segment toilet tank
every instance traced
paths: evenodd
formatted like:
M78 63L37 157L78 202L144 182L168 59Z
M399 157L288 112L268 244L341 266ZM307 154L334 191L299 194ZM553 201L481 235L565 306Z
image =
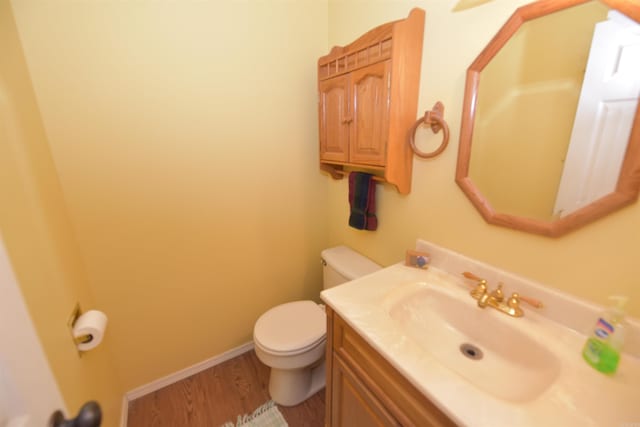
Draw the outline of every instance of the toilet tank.
M321 254L323 262L323 288L327 289L374 272L382 268L382 267L364 256L345 246L339 246L323 250Z

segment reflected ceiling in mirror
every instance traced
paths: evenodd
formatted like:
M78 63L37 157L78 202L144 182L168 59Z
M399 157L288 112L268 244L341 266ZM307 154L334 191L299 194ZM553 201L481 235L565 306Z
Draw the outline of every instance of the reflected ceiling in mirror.
M636 200L640 187L640 111L637 107L640 88L640 4L630 1L554 0L538 2L518 9L468 69L456 181L488 222L538 234L558 236L586 224Z

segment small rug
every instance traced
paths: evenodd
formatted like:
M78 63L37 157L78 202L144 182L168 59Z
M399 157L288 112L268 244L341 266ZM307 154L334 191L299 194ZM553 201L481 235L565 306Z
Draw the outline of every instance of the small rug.
M251 414L239 415L236 424L235 424L230 421L222 425L221 427L287 427L288 425L279 410L274 401L269 401L258 408Z

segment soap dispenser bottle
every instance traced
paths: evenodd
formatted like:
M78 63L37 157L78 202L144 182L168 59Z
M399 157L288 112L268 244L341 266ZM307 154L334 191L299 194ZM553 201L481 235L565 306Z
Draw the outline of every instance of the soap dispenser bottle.
M597 321L590 336L585 343L582 354L585 361L597 370L606 374L613 374L617 369L624 342L624 306L628 298L621 296L611 296L609 299L614 303L610 309L603 312Z

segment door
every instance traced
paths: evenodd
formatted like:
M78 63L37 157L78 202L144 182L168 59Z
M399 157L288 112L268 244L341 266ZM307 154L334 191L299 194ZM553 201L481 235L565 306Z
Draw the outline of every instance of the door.
M0 237L0 340L1 344L0 349L0 427L46 427L52 414L55 410L65 407L53 375L49 368L48 363L36 334L10 263L1 234Z
M389 132L390 71L391 61L380 62L352 72L352 102L353 120L350 137L350 163L365 164L380 166L385 166L386 149Z
M352 120L349 99L349 75L347 74L319 82L319 122L320 144L320 159L326 161L345 162L349 162L349 127Z
M607 20L596 24L571 137L554 209L554 215L562 217L581 208L602 197L615 191L640 95L640 25L616 11L610 11Z

